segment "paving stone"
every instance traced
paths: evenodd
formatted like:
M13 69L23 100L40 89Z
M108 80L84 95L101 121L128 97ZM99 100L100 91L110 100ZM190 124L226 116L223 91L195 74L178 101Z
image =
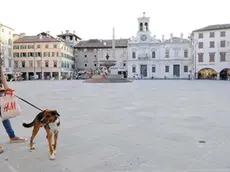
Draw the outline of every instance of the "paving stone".
M5 147L5 152L0 155L0 170L6 172L76 172L130 172L198 172L205 171L210 172L214 171L225 172L230 171L230 153L229 148L230 142L228 138L230 129L230 110L229 106L230 98L229 82L213 81L180 81L148 80L122 84L87 84L80 81L29 81L8 83L12 88L16 90L18 95L33 103L41 108L57 109L61 115L61 131L57 151L56 160L50 161L48 157L48 146L44 129L40 130L35 140L36 149L32 152L28 152L28 143L12 144L7 143L7 136L2 125L0 125L0 139ZM22 121L32 121L39 111L20 101L23 112L22 116L12 119L12 124L17 134L29 138L32 130L21 127ZM198 142L205 141L205 143Z

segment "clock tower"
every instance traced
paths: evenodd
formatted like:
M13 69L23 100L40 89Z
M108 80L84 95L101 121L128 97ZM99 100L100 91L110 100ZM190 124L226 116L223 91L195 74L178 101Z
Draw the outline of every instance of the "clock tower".
M151 34L149 28L149 24L150 18L145 16L145 12L143 12L143 16L139 18L138 19L138 30L137 34L139 38L139 39L141 42L145 42L145 41L149 40Z

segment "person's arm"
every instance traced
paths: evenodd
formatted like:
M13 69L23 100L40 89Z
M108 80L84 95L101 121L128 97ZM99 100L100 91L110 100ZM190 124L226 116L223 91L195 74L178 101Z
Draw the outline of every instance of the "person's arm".
M1 72L1 76L2 84L4 89L7 89L8 87L5 75L3 69L3 67L1 67L0 72Z

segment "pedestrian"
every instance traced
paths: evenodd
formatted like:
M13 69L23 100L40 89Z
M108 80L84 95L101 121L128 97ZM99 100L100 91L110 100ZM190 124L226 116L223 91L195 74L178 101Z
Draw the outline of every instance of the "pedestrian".
M14 131L11 125L11 123L9 119L2 121L2 123L9 137L9 142L12 143L20 143L28 141L26 139L22 137L18 137L16 136ZM3 67L0 67L0 76L1 74L0 81L0 90L4 90L4 89L8 88L6 79L3 69ZM3 145L0 145L0 153L3 153L4 152L4 148ZM0 94L0 98L3 94L3 93L2 91ZM1 114L1 110L0 112Z

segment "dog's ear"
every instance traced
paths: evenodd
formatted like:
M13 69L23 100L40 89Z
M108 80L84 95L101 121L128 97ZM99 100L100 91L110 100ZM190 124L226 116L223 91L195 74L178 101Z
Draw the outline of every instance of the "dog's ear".
M52 115L59 117L60 117L60 114L55 110L53 110L52 113Z

